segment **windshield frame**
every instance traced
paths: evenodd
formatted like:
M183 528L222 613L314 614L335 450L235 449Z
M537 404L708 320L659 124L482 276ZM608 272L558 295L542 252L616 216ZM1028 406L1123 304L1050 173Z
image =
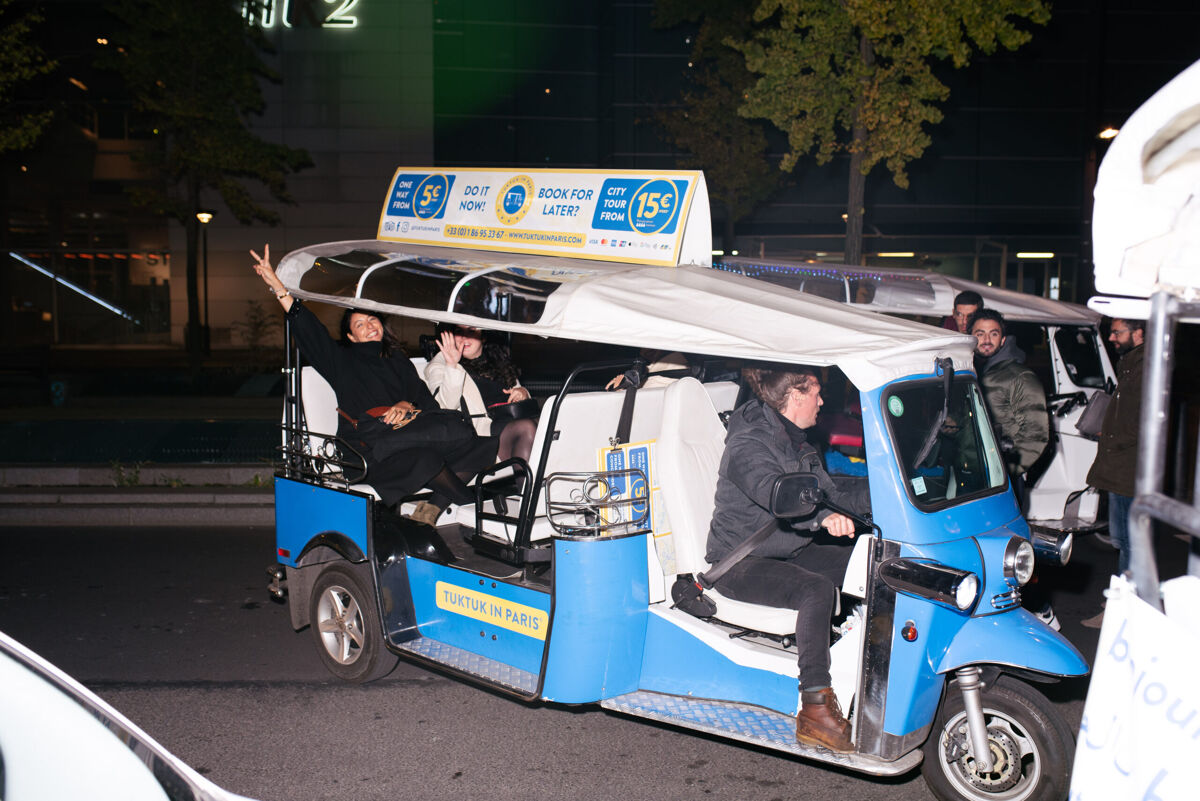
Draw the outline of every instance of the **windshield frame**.
M954 374L952 391L966 382L973 390L977 406L982 412L984 424L979 430L982 440L981 454L986 454L990 446L1004 481L998 484L989 484L986 488L933 501L921 499L914 490L912 482L917 473L906 465L906 459L912 455L902 448L896 425L898 418L889 411L889 400L900 392L931 388L940 396L944 382L944 376L931 376L894 382L883 387L879 395L880 413L885 420L893 452L892 457L907 495L914 508L924 513L934 513L1006 492L1011 480L997 441L981 384L973 373L959 371ZM924 440L926 431L920 430L920 439Z

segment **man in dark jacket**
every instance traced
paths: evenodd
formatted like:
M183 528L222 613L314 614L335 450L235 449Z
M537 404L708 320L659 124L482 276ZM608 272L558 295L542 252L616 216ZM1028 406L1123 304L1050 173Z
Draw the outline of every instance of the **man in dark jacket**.
M1144 321L1118 319L1112 321L1109 337L1120 357L1117 369L1117 385L1116 392L1106 411L1102 424L1096 457L1087 477L1088 484L1108 493L1109 532L1114 546L1119 549L1118 573L1123 573L1129 568L1129 548L1128 517L1133 495L1138 454L1138 440L1142 394L1144 361Z
M825 471L815 448L808 442L805 431L814 425L822 402L818 377L803 367L785 371L747 370L747 378L758 397L737 408L730 419L715 495L715 508L707 545L707 560L715 565L737 545L769 525L776 526L765 541L729 569L715 585L727 597L744 602L798 610L795 638L797 648L802 707L797 719L797 740L844 752L853 751L849 723L842 714L831 685L829 645L830 625L836 594L852 549L854 522L847 516L819 506L799 520L776 521L770 510L770 494L776 478L786 473L807 472L816 476L819 484L833 502L859 514L869 507L866 488L843 493Z
M1049 417L1046 398L1042 384L1033 371L1024 364L1025 356L1013 338L1008 337L1004 318L999 312L983 308L972 317L970 331L976 338L976 365L989 410L1001 434L1012 441L1015 450L1009 454L1008 470L1016 485L1045 450L1049 442ZM1013 487L1019 491L1018 498L1024 506L1024 485Z

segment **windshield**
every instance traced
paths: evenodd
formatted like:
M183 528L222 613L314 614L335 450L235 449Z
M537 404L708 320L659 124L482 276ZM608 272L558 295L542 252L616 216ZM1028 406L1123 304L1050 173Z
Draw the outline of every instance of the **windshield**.
M1088 327L1065 327L1058 330L1054 336L1055 343L1062 358L1063 364L1074 384L1079 387L1105 387L1105 376L1097 342L1095 329Z
M942 379L931 379L894 386L883 394L883 403L902 472L914 502L920 509L933 510L989 493L1005 486L1006 474L978 386L973 378L955 376L951 389L946 419L938 428L932 445L924 457L920 458L931 431L937 424L945 403Z

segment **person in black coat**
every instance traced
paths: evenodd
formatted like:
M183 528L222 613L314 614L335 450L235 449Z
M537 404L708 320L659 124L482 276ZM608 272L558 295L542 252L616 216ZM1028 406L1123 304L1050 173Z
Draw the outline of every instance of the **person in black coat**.
M854 520L821 504L814 505L802 519L776 520L770 509L770 494L778 476L799 471L813 475L831 501L858 514L869 510L869 492L865 486L841 488L827 473L816 449L808 440L806 431L814 426L822 403L820 381L812 370L804 367L777 370L749 368L743 372L757 397L737 408L730 418L715 494L715 506L708 537L706 560L715 565L755 532L774 526L767 538L716 581L716 587L724 596L743 602L798 610L795 635L802 706L797 716L797 740L843 752L853 751L850 728L830 683L830 624L837 592L852 551L855 529Z
M253 268L271 290L289 318L293 335L302 354L333 388L339 405L339 438L360 447L367 466L367 480L387 505L397 507L405 498L423 487L433 491L429 501L418 504L411 517L432 526L449 503L471 503L475 498L464 482L495 461L496 440L479 437L459 413L442 411L408 358L397 349L381 318L371 312L347 309L341 323L342 342L333 341L323 324L284 288L269 261L269 245L261 257L252 250Z

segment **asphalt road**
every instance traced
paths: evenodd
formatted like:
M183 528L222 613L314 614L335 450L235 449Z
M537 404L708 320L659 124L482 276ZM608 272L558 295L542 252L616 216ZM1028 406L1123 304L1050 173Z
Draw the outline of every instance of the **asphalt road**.
M391 675L367 687L342 684L324 672L306 632L292 632L286 608L268 601L264 567L273 559L271 529L0 530L0 628L76 676L209 778L230 790L266 801L429 799L689 799L704 795L747 800L849 798L858 801L926 801L931 798L918 773L884 782L780 757L769 752L621 717L594 707L530 706L403 662ZM1097 611L1105 573L1116 563L1112 551L1084 542L1072 566L1051 577L1064 632L1090 659L1099 633L1076 623ZM1046 689L1073 727L1078 724L1087 683L1076 681Z

